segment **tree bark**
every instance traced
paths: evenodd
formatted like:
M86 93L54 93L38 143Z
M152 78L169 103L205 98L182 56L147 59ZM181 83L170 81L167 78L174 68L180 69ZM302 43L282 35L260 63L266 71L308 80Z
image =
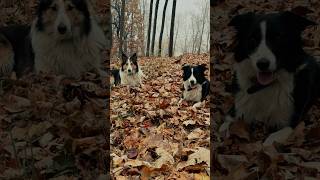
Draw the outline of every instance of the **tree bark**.
M152 24L152 18L153 4L153 0L151 0L150 5L149 22L148 30L147 45L146 56L149 57L150 43L151 28Z
M157 21L157 17L159 4L159 0L156 0L154 19L153 30L153 32L151 46L151 54L154 55L155 39L156 31Z
M166 12L168 1L169 0L166 0L164 6L162 18L162 22L160 34L159 39L159 47L158 56L161 56L162 46L162 41L164 28L165 22Z
M122 3L121 5L121 9L120 24L120 38L119 53L119 57L121 57L123 50L124 33L124 18L125 14L126 0L122 0L121 3Z
M172 14L171 21L170 33L169 48L169 57L172 57L173 55L173 48L174 32L175 17L176 5L176 1L178 0L173 0Z

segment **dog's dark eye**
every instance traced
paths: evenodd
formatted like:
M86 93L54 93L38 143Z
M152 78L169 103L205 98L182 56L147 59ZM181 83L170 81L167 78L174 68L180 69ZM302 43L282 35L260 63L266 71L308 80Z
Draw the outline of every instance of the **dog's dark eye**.
M57 11L57 9L56 5L55 5L51 7L51 10L56 11Z
M73 10L74 7L70 5L68 5L67 8L68 12L69 11Z

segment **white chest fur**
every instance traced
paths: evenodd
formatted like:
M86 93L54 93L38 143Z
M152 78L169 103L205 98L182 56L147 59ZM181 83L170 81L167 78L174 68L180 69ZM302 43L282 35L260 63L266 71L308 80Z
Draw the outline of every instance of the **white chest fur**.
M33 24L31 32L32 44L35 54L35 70L38 72L52 72L56 74L62 74L73 77L78 77L84 72L89 71L95 69L99 69L101 62L101 53L106 44L106 40L104 34L95 22L92 22L92 30L87 37L83 37L75 39L65 42L60 42L56 40L48 35L41 32L37 31L35 27L35 23Z
M276 127L280 128L289 125L290 121L289 121L294 111L294 100L292 94L294 87L294 75L285 71L281 71L276 73L277 80L271 85L263 89L252 94L248 94L247 90L252 84L248 77L252 77L250 73L252 73L248 68L244 68L241 64L236 65L237 76L241 91L237 93L235 101L236 115L237 118L243 118L246 122L250 123L254 121L263 121L267 126L272 127Z
M189 90L189 91L185 89L183 92L183 98L188 101L195 102L200 102L202 97L202 85L198 84L196 87L196 88Z
M126 73L120 70L120 74L121 84L124 85L137 86L141 84L142 82L143 73L142 72L140 68L139 72L131 75L129 75Z

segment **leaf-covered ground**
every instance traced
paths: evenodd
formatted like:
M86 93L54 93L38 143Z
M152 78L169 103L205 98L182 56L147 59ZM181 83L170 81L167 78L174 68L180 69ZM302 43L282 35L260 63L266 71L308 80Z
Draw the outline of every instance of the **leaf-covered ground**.
M106 133L105 129L107 124L106 111L106 100L107 90L98 85L100 80L94 73L88 73L86 77L77 81L68 79L64 79L59 76L45 75L30 75L18 80L10 79L1 79L0 116L0 179L63 179L81 177L87 179L95 179L106 176L108 170L105 162L107 158Z
M250 11L267 12L290 10L296 13L319 23L320 13L320 5L319 1L294 1L288 0L284 1L244 0L227 0L218 2L215 7L211 7L211 62L213 65L213 72L212 95L214 99L211 113L213 118L211 139L212 145L213 167L211 167L213 171L212 176L215 179L282 179L320 179L320 122L319 103L315 104L310 112L305 119L307 123L301 123L294 129L286 128L272 134L267 134L262 127L258 127L254 132L248 130L247 126L244 122L239 121L230 125L224 124L224 117L233 104L233 97L230 93L226 92L226 88L231 81L233 58L232 50L235 32L232 28L227 26L233 16ZM307 28L303 35L303 40L306 51L317 58L319 57L319 39L320 30L319 26Z
M111 97L111 132L110 136L111 150L111 173L115 179L149 179L152 177L158 179L209 179L210 163L210 153L209 149L210 133L209 104L207 100L203 102L201 108L196 109L192 108L192 104L186 102L178 103L181 98L182 76L182 64L209 64L209 54L197 55L188 54L175 58L139 58L139 62L146 77L143 81L143 87L135 87L119 86L112 88ZM111 67L119 67L119 62L115 62Z

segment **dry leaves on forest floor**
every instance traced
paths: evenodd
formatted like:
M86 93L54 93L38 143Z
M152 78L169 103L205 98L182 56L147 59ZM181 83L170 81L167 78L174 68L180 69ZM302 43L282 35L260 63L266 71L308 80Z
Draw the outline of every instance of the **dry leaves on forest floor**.
M80 80L75 80L65 79L60 76L46 75L42 74L38 75L30 75L18 80L10 79L0 79L1 93L0 104L0 179L61 179L81 177L87 179L96 179L99 177L103 177L109 172L105 162L108 153L106 143L106 132L104 129L107 123L106 114L106 100L107 90L100 86L100 79L95 73L86 73L88 75Z
M301 123L296 129L286 128L270 134L266 133L262 127L257 127L254 132L249 131L247 126L244 122L240 121L230 124L224 123L224 118L228 110L232 107L233 101L232 95L226 91L231 82L233 57L232 51L233 39L235 34L233 29L227 25L231 18L235 15L250 11L269 12L283 10L291 10L297 13L315 21L319 20L320 1L261 1L252 0L246 1L230 0L226 0L211 9L211 27L213 27L211 33L212 40L211 47L211 63L213 63L213 76L215 81L211 83L212 87L213 96L215 100L212 108L213 112L214 123L212 126L212 141L214 157L213 164L213 178L230 180L241 179L295 179L299 178L320 179L320 151L319 132L320 128L319 117L320 117L319 102L312 109L307 118L312 124L307 124ZM318 58L320 53L319 44L319 26L308 28L303 34L305 47L306 51ZM308 14L306 13L310 11L314 11Z
M113 88L111 94L111 148L112 168L111 172L115 179L137 178L146 179L153 177L161 178L202 179L209 179L209 175L210 153L209 149L210 133L209 104L206 100L199 109L194 109L191 104L185 102L178 104L181 96L182 76L182 64L199 64L203 63L208 64L209 57L207 54L201 55L196 55L189 54L174 58L138 58L144 74L148 76L144 79L142 87L136 87L118 86Z

